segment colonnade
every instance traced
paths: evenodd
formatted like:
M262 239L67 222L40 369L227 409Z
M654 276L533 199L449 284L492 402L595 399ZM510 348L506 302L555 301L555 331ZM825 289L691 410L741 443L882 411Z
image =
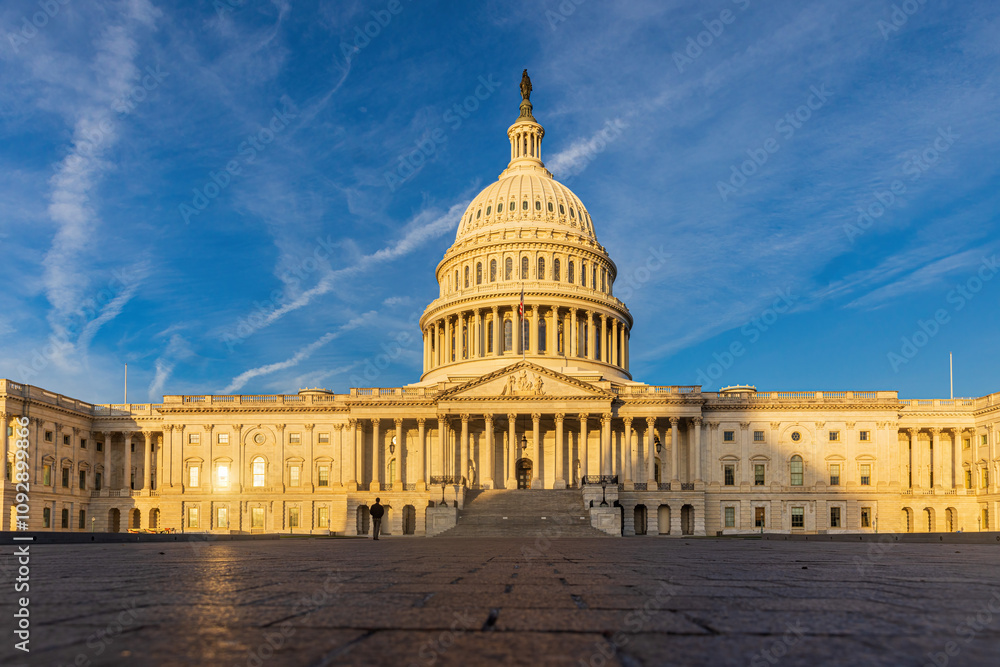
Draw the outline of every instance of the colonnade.
M963 442L967 435L970 440L970 450L976 451L975 444L971 440L975 438L975 429L959 427L943 427L915 428L901 427L898 432L906 437L900 444L906 449L900 455L909 474L909 480L904 479L904 487L920 490L930 490L936 488L955 490L965 487L965 472L966 466L963 462ZM972 489L978 488L980 484L977 478L982 472L974 459L967 464L969 470L973 472ZM930 437L926 440L919 438L920 432L926 432Z

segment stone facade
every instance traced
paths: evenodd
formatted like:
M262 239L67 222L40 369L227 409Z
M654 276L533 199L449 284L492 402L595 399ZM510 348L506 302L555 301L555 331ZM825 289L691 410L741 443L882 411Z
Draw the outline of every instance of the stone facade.
M473 200L463 215L454 242L435 271L441 291L421 317L425 369L418 384L393 388L353 388L345 395L311 389L288 395L166 396L158 404L92 405L33 386L0 379L0 406L6 474L1 482L4 531L15 525L16 511L15 419L27 418L31 529L76 531L169 528L182 531L357 534L368 530L366 508L378 495L389 508L383 530L393 534L431 534L451 525L468 489L581 489L581 504L608 520L602 501L618 509L623 534L676 535L753 532L964 531L996 529L1000 500L1000 393L973 399L900 400L895 391L759 392L748 386L707 393L698 386L655 386L633 381L628 361L632 315L612 291L618 269L596 237L591 216L576 195L554 180L541 161L542 130L525 99L518 119L508 131L512 157L505 172Z

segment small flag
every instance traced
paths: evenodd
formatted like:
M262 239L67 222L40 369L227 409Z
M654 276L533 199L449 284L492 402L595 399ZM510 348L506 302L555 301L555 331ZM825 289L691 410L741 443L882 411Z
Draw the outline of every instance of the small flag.
M523 319L524 315L524 290L522 286L522 290L520 298L520 302L518 311L519 317Z

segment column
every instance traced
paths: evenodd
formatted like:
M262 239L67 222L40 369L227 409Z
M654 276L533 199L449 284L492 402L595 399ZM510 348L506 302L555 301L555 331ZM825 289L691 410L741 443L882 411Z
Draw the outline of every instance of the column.
M446 434L447 420L445 415L439 415L438 418L437 448L441 458L441 476L443 477L447 474L445 465L446 455Z
M589 459L588 436L588 420L589 416L586 412L579 415L580 429L579 450L581 485L582 486L585 478L589 475Z
M956 427L951 428L953 449L952 453L953 481L953 489L958 490L964 488L964 478L962 463L962 453L961 430Z
M691 453L695 460L695 482L703 482L702 471L702 461L701 432L702 420L699 416L692 420L694 425L694 429Z
M529 336L528 334L529 348L525 351L529 354L538 354L538 330L537 321L540 314L539 310L537 306L531 306L528 308L530 315L528 316Z
M492 355L495 357L500 356L500 334L499 321L498 306L492 306L492 319L491 326L493 333L493 344Z
M471 480L469 476L469 424L470 414L461 414L461 431L460 454L460 468L458 476L464 483L467 487L471 485Z
M403 480L404 454L405 449L403 441L403 432L402 428L403 420L399 418L394 419L395 428L396 450L396 461L394 478L393 483L393 489L399 491L403 490Z
M0 442L2 442L2 449L3 455L2 464L5 466L8 459L8 439L7 430L13 414L5 412L0 412ZM5 469L2 474L6 474Z
M940 429L936 427L929 429L932 439L932 459L931 464L933 472L933 488L940 490L943 486L944 475L943 470L943 453L940 440Z
M131 490L131 440L132 432L128 431L123 432L124 444L124 463L123 478L121 484L121 488L125 490Z
M649 416L646 420L647 429L646 430L646 458L647 472L646 476L647 490L654 490L657 484L655 474L655 445L654 440L656 419Z
M623 330L624 342L623 346L624 362L624 369L629 372L630 366L630 351L629 347L630 339L630 333L623 323Z
M567 356L574 357L579 356L579 332L577 314L577 308L571 308L571 323L570 334L564 344L568 346L569 355Z
M620 366L619 333L619 324L618 320L613 318L612 321L612 338L613 342L612 349L612 355L611 362L613 365Z
M108 431L103 432L104 466L102 485L102 489L110 489L112 480L111 473L111 450L112 432Z
M558 307L553 307L549 309L549 322L546 330L548 337L548 341L546 353L549 356L558 356L558 328L559 326Z
M485 414L485 452L481 447L480 452L480 465L481 471L480 476L482 489L490 489L494 488L493 470L494 444L494 420L492 414Z
M484 308L475 308L475 329L474 356L477 358L481 358L485 356L483 347L484 341L483 328Z
M515 489L517 485L516 478L517 445L516 434L516 414L508 414L508 477L505 485L507 489Z
M596 329L593 315L593 311L588 310L586 311L587 321L587 359L592 360L596 360L597 358L595 354Z
M445 362L451 364L461 351L453 349L460 347L454 342L456 337L455 330L457 327L457 316L447 316L446 321Z
M151 463L152 431L144 431L143 434L145 440L143 458L143 495L149 495L151 488Z
M604 413L601 420L602 426L600 441L600 449L602 458L601 473L602 476L607 476L612 474L611 469L611 456L612 452L611 433L611 421L612 417L611 413Z
M906 462L906 466L907 474L904 480L905 484L904 488L914 488L914 481L919 482L914 473L914 468L912 440L912 433L911 429L905 428L900 428L899 431L905 433L906 439L902 446L904 446L906 451L905 456L901 459Z
M671 429L671 473L672 477L671 482L671 491L679 489L680 480L679 473L679 435L678 430L679 418L675 417L669 417Z
M341 448L344 453L344 465L347 470L342 470L342 479L346 479L346 483L348 490L357 490L359 481L357 472L358 470L358 447L357 426L358 420L355 418L348 418L348 427L347 446Z
M603 314L600 316L601 326L601 355L600 360L606 363L610 363L611 357L611 353L608 334L609 328L608 324L609 318L607 314Z
M563 471L564 467L564 451L565 445L563 428L565 415L558 412L555 416L555 455L554 459L555 471L553 489L566 489L566 482Z
M418 426L417 453L418 468L417 473L417 490L425 490L427 481L427 472L428 468L427 461L426 434L426 419L421 417L417 420Z
M633 436L632 423L633 419L629 417L624 418L623 467L623 481L629 489L633 483L632 476L632 466L631 462L632 456L632 434Z
M347 458L344 443L344 424L341 423L331 424L335 432L336 443L333 450L338 473L335 477L333 466L331 466L330 477L330 487L343 488L346 480L345 478L346 470L345 470Z
M540 440L540 413L532 413L533 436L532 449L532 476L530 488L535 489L539 489L543 488L543 481L539 476L539 470L541 466L541 452L542 450Z
M371 453L372 451L370 490L375 491L381 490L381 478L379 460L379 455L381 446L380 427L380 418L371 419L373 432Z
M207 453L205 470L202 471L202 479L200 482L205 491L210 494L215 481L214 474L214 425L205 425L207 440Z

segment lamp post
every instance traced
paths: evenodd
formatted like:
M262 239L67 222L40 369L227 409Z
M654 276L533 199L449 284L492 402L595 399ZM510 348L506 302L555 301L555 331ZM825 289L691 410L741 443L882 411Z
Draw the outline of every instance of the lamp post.
M95 524L96 520L96 517L91 517L92 527L92 533L95 532L96 532L96 528Z

